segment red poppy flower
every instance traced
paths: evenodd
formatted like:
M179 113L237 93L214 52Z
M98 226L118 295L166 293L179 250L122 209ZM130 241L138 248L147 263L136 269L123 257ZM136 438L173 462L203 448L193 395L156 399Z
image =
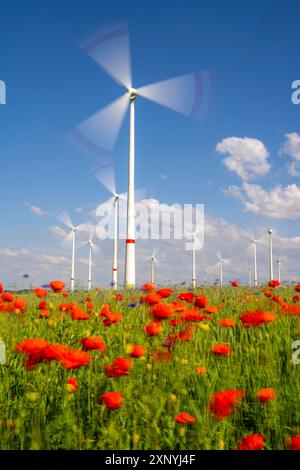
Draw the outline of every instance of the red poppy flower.
M250 326L259 327L263 324L266 324L272 322L276 320L276 317L272 312L268 311L263 311L259 309L255 311L247 311L242 315L239 317L242 322L245 326Z
M34 292L37 297L42 298L46 297L47 293L47 290L43 288L37 288L33 290L35 291Z
M173 290L169 288L163 288L158 290L155 292L163 298L166 298L170 296L173 292Z
M286 314L289 315L294 315L299 316L300 314L300 305L294 305L284 304L283 302L281 310Z
M3 285L4 284L0 283L0 293L1 295L4 289Z
M206 307L207 303L207 300L205 296L201 295L197 296L195 296L194 306L198 308L202 308Z
M244 314L240 316L240 319L244 325L245 326L251 326L258 327L262 325L267 325L265 324L270 323L276 320L276 316L271 312L267 312L257 309L259 310L245 312Z
M239 287L240 285L241 284L237 281L231 281L231 285L234 287Z
M288 448L291 450L300 450L300 434L296 434L287 439Z
M262 388L262 389L258 391L256 395L259 401L263 403L272 400L276 398L277 394L275 390L271 388Z
M47 308L47 304L46 301L41 301L38 305L38 309L39 309L43 310Z
M122 301L124 298L122 295L118 294L117 294L113 296L117 301Z
M176 416L175 421L180 424L195 424L196 422L196 418L193 416L185 412L181 412Z
M231 352L231 349L229 345L225 343L220 343L212 347L211 352L216 355L229 356Z
M160 334L162 331L162 327L160 322L154 322L147 325L146 324L145 331L148 336L152 336Z
M41 309L39 313L39 318L49 318L50 315L48 310L46 309Z
M51 289L55 292L59 292L63 290L65 286L65 284L64 282L55 280L56 281L51 281L49 285L50 285Z
M173 326L178 326L180 324L180 320L178 319L171 319L168 323L168 325Z
M81 343L84 349L87 350L98 350L104 353L106 349L105 343L101 337L89 337L87 338L83 338L81 341Z
M193 338L193 329L186 327L178 332L177 333L168 335L164 343L164 347L165 345L169 350L173 347L175 342L180 341L191 341Z
M47 346L46 346L43 351L43 359L47 361L55 360L59 361L63 359L64 355L64 354L68 352L68 348L66 345L60 344L51 344Z
M235 413L237 407L240 403L245 394L242 390L232 389L222 391L218 392L212 395L209 405L210 410L214 415L217 419L221 420L230 415Z
M260 450L264 448L266 439L265 438L262 434L253 434L243 437L240 441L238 448L238 450L251 450L256 451Z
M300 302L300 295L296 295L292 297L293 304L294 303Z
M181 293L176 297L180 300L184 301L192 303L191 302L193 301L194 295L192 292L183 292L185 293Z
M172 304L162 303L158 303L152 307L152 314L153 318L157 320L164 319L171 317L174 313L174 309Z
M63 292L62 295L65 299L66 298L70 296L69 295L67 292Z
M281 283L279 282L281 281L275 280L271 280L270 282L269 280L268 286L272 288L274 288L279 287Z
M106 327L107 327L114 323L117 323L122 320L122 315L118 312L110 312L104 315L104 314L101 315L106 317L107 318L103 321L103 325Z
M218 308L219 307L212 306L208 306L204 309L207 314L213 314L217 312Z
M47 346L51 344L50 342L43 340L45 339L35 338L29 338L31 339L26 339L19 342L16 346L16 350L20 352L24 352L26 354L33 354L38 353L42 350Z
M196 367L196 370L197 374L202 375L204 375L206 372L206 368L204 367Z
M295 291L298 292L300 292L300 284L297 284L295 287Z
M2 301L7 302L12 302L14 301L14 297L13 294L6 292L5 292L1 294L1 297Z
M107 376L110 377L122 377L120 376L128 375L129 371L133 364L132 365L132 360L125 358L116 358L113 364L111 365L106 365L104 366L104 370Z
M193 322L202 321L206 319L206 316L202 315L199 311L199 310L195 308L193 309L188 309L184 312L180 314L180 317L182 321L189 322Z
M235 321L233 319L229 318L225 318L220 320L219 320L218 324L222 327L234 327L235 325Z
M281 297L279 296L273 296L272 299L273 301L280 304L282 301Z
M27 369L30 370L36 365L44 360L44 350L47 346L51 344L51 343L42 339L38 338L29 338L31 339L26 339L16 344L16 351L25 353L27 358L25 364Z
M25 299L19 299L21 298L14 300L14 308L19 310L24 311L26 307L27 303Z
M141 345L132 344L130 348L130 353L131 357L137 358L141 357L145 355L146 349L144 346L139 346Z
M62 366L67 369L75 369L79 367L84 366L91 362L91 357L86 352L79 350L67 350L67 351L63 353L62 358L60 361Z
M121 407L123 403L123 396L121 392L108 392L100 396L100 398L104 404L105 404L108 409L113 410L117 409Z
M154 291L156 289L156 285L153 283L145 283L144 285L143 283L142 290L150 292L150 291Z
M80 308L76 306L73 306L71 310L71 315L73 320L87 320L89 319L91 315L87 313Z
M77 391L78 389L78 383L76 378L70 378L69 380L68 378L67 384L70 388L72 390Z
M155 293L150 293L152 294L147 294L146 296L142 296L141 298L145 303L149 305L153 305L157 304L161 302L161 298L159 294Z
M264 291L264 295L269 298L273 296L272 292L267 292L269 291L265 292Z

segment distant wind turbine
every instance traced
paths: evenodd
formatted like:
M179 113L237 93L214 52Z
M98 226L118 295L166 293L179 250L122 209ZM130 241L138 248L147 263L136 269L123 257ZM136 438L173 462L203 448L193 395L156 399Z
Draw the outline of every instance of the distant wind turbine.
M272 240L272 236L273 232L272 229L268 229L269 239L269 280L272 281L273 279L273 251Z
M71 291L74 291L75 283L75 261L76 239L76 232L82 230L86 231L86 224L82 224L78 226L74 226L72 222L69 214L67 210L63 208L56 214L56 218L63 224L71 230L69 232L63 241L62 244L67 247L72 246L71 270L70 287Z
M93 253L97 254L101 251L100 249L93 241L96 232L96 228L94 225L90 224L91 225L87 224L86 223L87 231L89 231L89 236L88 240L83 242L78 245L81 247L87 245L88 247L88 291L90 291L92 286L92 265L93 267L92 257Z
M278 269L277 274L278 272L277 277L277 279L280 283L281 281L281 260L279 257L276 261Z

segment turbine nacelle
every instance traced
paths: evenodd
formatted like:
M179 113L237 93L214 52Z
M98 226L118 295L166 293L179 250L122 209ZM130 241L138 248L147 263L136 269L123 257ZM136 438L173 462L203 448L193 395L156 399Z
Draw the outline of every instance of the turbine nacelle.
M134 101L136 99L137 95L137 91L136 89L131 87L127 91L128 98L130 101Z

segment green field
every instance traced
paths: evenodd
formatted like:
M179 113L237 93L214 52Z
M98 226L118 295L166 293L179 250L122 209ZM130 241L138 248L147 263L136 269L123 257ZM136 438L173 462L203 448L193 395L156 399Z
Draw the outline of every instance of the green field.
M112 291L92 291L89 295L93 304L90 318L86 320L73 320L70 313L57 310L61 303L74 303L86 311L86 292L77 292L64 299L61 293L49 293L45 299L38 299L33 292L17 295L27 301L26 309L0 313L0 336L6 346L6 364L0 365L0 449L236 449L241 438L250 434L259 433L265 437L265 449L286 449L289 436L300 434L300 366L292 363L292 342L300 338L300 314L287 314L282 311L282 305L265 296L261 289L249 290L229 286L222 289L209 287L197 290L196 294L205 295L210 305L219 307L216 313L211 314L198 310L210 319L193 322L181 322L171 327L169 319L161 321L163 330L159 335L147 336L143 327L152 322L151 307L138 303L143 292L119 292L124 296L123 300L115 299ZM107 346L104 354L97 350L88 351L93 361L84 366L69 370L56 360L40 362L29 371L24 364L25 354L16 351L16 345L26 338L41 338L55 344L63 344L72 349L82 349L81 339L100 335ZM245 395L233 413L222 419L217 419L208 405L214 393L228 389L244 390ZM104 365L112 364L117 357L130 358L130 347L133 343L146 347L145 356L132 359L133 364L127 375L111 379L105 374ZM259 308L275 313L276 320L258 327L245 327L239 318L246 310L255 310ZM110 411L99 398L102 394L112 391L122 392L124 401L122 407ZM122 320L109 326L102 325L105 318L99 315L103 304L109 304L112 311L122 313ZM173 341L169 349L164 345L168 336L189 328L193 338L187 341ZM264 403L260 402L256 394L262 387L275 389L276 397ZM227 357L211 353L212 346L226 342L232 351ZM279 287L275 293L292 305L293 287ZM175 419L180 412L186 412L196 419L195 424L179 424ZM41 300L46 301L49 318L39 318L38 305ZM235 319L235 326L227 328L219 325L221 318ZM66 385L69 378L77 378L78 391ZM177 291L161 302L168 303L177 300ZM207 368L204 374L197 373L197 367ZM180 312L175 312L170 318L180 318ZM128 305L137 302L136 307Z

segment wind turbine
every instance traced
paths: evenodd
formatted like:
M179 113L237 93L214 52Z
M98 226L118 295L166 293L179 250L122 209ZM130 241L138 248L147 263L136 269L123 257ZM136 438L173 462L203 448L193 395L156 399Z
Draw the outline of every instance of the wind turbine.
M88 240L83 242L78 245L81 247L87 245L88 247L88 291L90 291L92 286L92 257L93 251L95 255L101 251L100 249L93 241L96 232L96 228L94 225L90 224L90 226L87 222L86 226L88 227L86 231L89 231L89 236Z
M254 267L254 287L257 287L258 283L257 266L257 246L258 240L254 239L252 239L253 250L254 262L253 269Z
M248 268L248 286L251 287L252 285L251 279L252 275L252 269L250 265Z
M70 229L69 233L67 235L64 239L62 244L67 247L71 244L72 249L71 266L71 270L70 287L71 291L74 291L75 283L75 262L76 240L76 233L81 230L86 230L86 224L82 224L78 226L74 226L72 222L69 214L67 210L63 208L56 214L56 218L63 224Z
M195 288L196 286L196 233L193 233L193 243L192 260L192 287Z
M273 279L273 254L272 237L272 233L273 233L272 229L268 229L269 239L269 280L272 281Z
M223 285L223 265L225 264L229 264L229 258L223 258L220 256L218 256L219 262L218 261L220 272L220 287L224 286Z
M276 261L278 268L278 276L277 278L280 283L281 281L281 260L279 257Z
M250 237L248 236L244 236L245 239L251 242L249 246L248 244L247 250L248 249L252 246L253 246L253 265L254 283L254 287L257 287L258 285L258 278L257 259L257 245L260 245L265 236L263 236L259 238L255 238L254 234Z
M135 287L135 200L134 194L135 176L134 164L135 160L135 102L138 97L143 97L171 109L191 117L203 119L208 112L210 107L212 80L211 72L207 71L195 74L188 74L135 89L132 84L131 72L128 29L126 20L119 20L111 23L84 36L79 42L79 46L119 84L125 88L125 94L92 116L72 130L72 137L82 146L96 154L109 156L116 140L128 107L130 108L129 148L128 177L127 220L125 266L125 287Z
M151 282L152 284L156 284L156 269L157 259L155 254L153 251L151 258Z

